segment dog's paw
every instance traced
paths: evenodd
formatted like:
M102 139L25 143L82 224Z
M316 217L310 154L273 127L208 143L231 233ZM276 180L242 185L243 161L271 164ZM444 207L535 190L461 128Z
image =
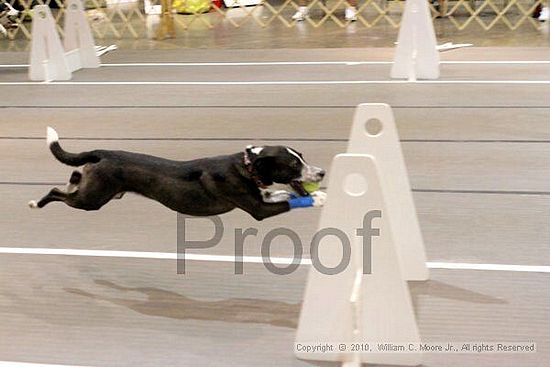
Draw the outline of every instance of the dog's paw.
M32 200L28 202L28 206L33 209L37 209L38 208L38 204L37 201L33 200Z
M325 192L320 191L316 191L310 194L313 199L313 207L323 207L326 201L327 195Z

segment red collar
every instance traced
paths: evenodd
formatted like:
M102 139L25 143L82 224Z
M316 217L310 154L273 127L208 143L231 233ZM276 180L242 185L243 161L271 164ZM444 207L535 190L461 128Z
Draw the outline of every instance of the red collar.
M244 152L243 161L245 167L248 172L258 187L258 188L262 189L266 189L267 187L261 180L258 176L254 171L253 167L252 162L249 155L248 149L247 148Z

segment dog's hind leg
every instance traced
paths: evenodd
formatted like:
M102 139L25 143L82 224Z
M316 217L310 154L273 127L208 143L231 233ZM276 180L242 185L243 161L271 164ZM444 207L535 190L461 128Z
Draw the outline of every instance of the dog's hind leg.
M27 204L32 208L41 208L51 202L56 201L60 201L65 202L69 199L69 195L74 193L78 191L78 185L82 178L82 173L75 170L72 174L66 187L66 193L56 188L52 189L48 194L38 201L34 200L31 201Z
M77 191L78 189L78 185L81 181L82 177L82 173L76 170L72 172L72 173L66 188L67 193L73 193Z
M64 202L68 198L68 194L56 188L53 188L48 194L38 201L33 200L28 203L29 207L34 208L42 208L49 203L55 201L60 201Z

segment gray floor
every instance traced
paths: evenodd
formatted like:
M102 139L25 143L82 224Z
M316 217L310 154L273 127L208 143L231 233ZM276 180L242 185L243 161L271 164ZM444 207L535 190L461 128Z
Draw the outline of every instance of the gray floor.
M124 149L181 159L236 152L248 144L285 144L298 148L312 163L328 168L333 155L344 151L355 104L363 102L385 102L393 106L430 261L531 265L549 265L550 209L550 129L548 123L550 84L516 83L512 84L478 83L491 80L549 81L550 64L448 64L442 64L442 83L411 84L219 85L46 85L26 84L25 68L0 69L0 82L23 82L18 85L0 84L0 198L0 246L170 252L176 251L176 215L161 205L130 194L97 212L79 212L57 203L33 212L25 204L67 180L71 169L56 162L47 151L44 140L45 126L55 126L66 149L76 151L94 148ZM0 361L11 361L93 366L313 366L320 363L296 360L291 353L307 270L304 266L290 276L273 276L259 264L245 264L244 276L232 276L233 264L214 262L192 262L186 275L177 275L175 261L165 260L0 254ZM425 355L423 366L547 366L550 359L550 292L548 274L500 271L437 270L428 282L409 284L423 341L535 341L538 349L536 354ZM106 67L76 72L73 81L316 81L339 80L388 81L389 65L369 65L217 67L207 66ZM234 50L118 51L104 57L103 63L137 62L320 61L390 61L392 52L388 49L245 51ZM256 224L247 214L236 211L223 216L227 232L221 244L203 254L232 255L232 228L259 227L259 236L280 225L295 229L306 244L314 233L321 210L298 210ZM443 60L548 60L550 49L491 49L462 49L443 54ZM290 256L291 248L282 241L273 246L273 256ZM8 64L25 63L25 53L5 53ZM260 244L252 241L245 246L245 255L259 256ZM209 224L197 220L191 235L202 236Z

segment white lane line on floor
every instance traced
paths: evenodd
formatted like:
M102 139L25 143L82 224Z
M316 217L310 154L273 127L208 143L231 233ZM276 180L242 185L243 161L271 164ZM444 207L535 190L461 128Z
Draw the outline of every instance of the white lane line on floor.
M459 64L457 65L463 64L472 65L470 64L489 65L519 65L523 64L528 65L545 65L550 64L550 60L535 60L529 61L525 60L521 61L510 61L496 60L492 61L488 60L481 60L477 61L467 60L462 61L440 61L440 64Z
M317 81L309 81L304 81L194 81L106 81L55 82L48 83L44 82L0 82L0 86L4 85L11 86L33 86L37 85L46 86L99 86L106 85L135 86L139 85L148 86L183 86L187 85L192 86L236 86L292 85L366 85L370 84L375 85L393 84L397 85L408 84L446 85L453 84L512 85L546 85L550 84L550 80L420 80L411 82L406 80L339 80Z
M303 61L301 62L216 62L188 63L183 62L175 63L110 63L102 64L102 66L109 67L146 67L153 66L157 67L168 66L299 66L303 65L307 66L312 65L342 65L347 66L370 65L389 65L393 64L393 61ZM493 65L550 65L550 61L545 60L521 61L468 61L441 61L440 64L457 65L465 64L468 65L482 64Z
M122 258L131 258L173 260L177 259L177 253L155 252L129 251L99 250L71 249L37 248L0 247L0 254L52 255L65 256L99 257ZM496 264L466 263L444 262L427 262L427 266L432 269L465 270L475 270L521 272L550 273L550 266L526 265ZM219 255L197 254L187 253L184 258L189 261L228 262L232 263L236 261L235 257L231 255ZM270 261L275 264L280 265L286 265L299 262L291 258L271 257ZM264 258L257 256L243 256L242 263L262 263ZM311 265L312 263L310 259L302 259L299 265Z
M34 363L12 362L13 361L0 361L0 367L83 367L85 366L65 365L52 364Z
M335 65L349 66L364 65L385 65L392 64L392 61L293 61L274 61L272 62L179 62L157 63L109 63L101 64L102 67L182 67L216 67L249 66L312 66Z
M101 64L101 67L212 67L255 66L311 66L334 65L350 66L365 65L391 65L394 61L269 61L265 62L161 62L157 63L151 62L127 63L107 63ZM457 65L465 64L470 65L549 65L550 61L542 60L527 60L509 61L501 60L489 61L485 60L479 61L441 61L440 64ZM0 68L24 68L30 66L27 64L1 64Z
M546 273L550 273L550 266L528 265L497 264L487 264L465 263L443 262L427 262L427 267L434 269L461 270L473 270L496 271L521 272Z

